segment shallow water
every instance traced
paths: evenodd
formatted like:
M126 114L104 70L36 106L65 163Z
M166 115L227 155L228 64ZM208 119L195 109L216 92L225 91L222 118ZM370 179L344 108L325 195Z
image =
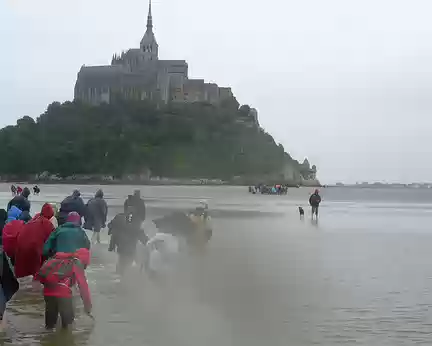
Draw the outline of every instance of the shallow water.
M246 188L224 187L142 187L142 191L147 200L149 219L175 210L193 208L202 197L208 199L212 212L215 232L210 245L204 256L182 257L177 265L177 274L163 282L150 282L133 267L126 281L120 282L114 273L115 255L107 251L108 238L104 234L103 243L94 247L88 275L94 302L95 323L81 314L73 333L46 333L43 329L43 303L39 292L33 291L28 283L23 282L22 289L8 308L7 316L9 328L4 341L4 345L147 345L151 346L182 345L234 345L238 346L285 345L397 345L430 344L432 340L432 233L430 229L432 218L432 190L324 189L320 220L318 224L310 222L308 209L305 220L299 221L297 205L305 206L311 189L290 189L288 196L249 195ZM33 211L39 210L42 201L59 201L74 188L67 186L42 186L43 195L32 198ZM121 208L124 198L134 187L104 187L110 206L111 217ZM0 199L5 203L9 199L8 186L0 186ZM81 191L89 198L98 187L84 186ZM155 232L150 221L144 225L149 233Z

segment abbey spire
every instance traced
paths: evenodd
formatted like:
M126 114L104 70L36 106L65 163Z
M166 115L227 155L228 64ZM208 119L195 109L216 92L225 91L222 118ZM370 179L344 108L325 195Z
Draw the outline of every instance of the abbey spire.
M147 30L148 30L152 31L153 27L152 10L152 5L151 0L149 0L149 7L147 21Z
M147 28L145 33L141 41L140 46L141 50L146 54L144 56L145 60L158 60L158 45L153 32L152 4L150 0L149 1L149 9L147 19Z

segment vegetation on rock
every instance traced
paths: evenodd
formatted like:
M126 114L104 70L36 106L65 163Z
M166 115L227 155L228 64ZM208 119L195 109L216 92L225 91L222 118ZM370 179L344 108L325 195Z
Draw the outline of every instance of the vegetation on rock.
M214 178L229 179L235 176L265 176L281 172L286 162L301 167L284 150L283 145L277 145L272 137L256 125L248 113L249 107L229 104L219 107L201 103L158 105L144 101L134 102L119 101L113 104L105 104L94 106L78 102L52 103L42 115L35 120L27 116L18 120L16 126L8 126L0 130L0 175L28 175L47 171L64 177L76 174L106 174L118 176L128 173L138 174L149 169L153 176Z

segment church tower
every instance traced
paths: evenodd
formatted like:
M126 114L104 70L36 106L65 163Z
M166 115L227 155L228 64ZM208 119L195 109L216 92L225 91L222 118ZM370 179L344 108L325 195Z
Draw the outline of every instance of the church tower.
M158 60L158 45L155 38L153 31L153 26L151 0L149 0L149 10L147 20L147 28L145 33L140 43L140 49L145 53L143 58L147 61L154 60Z

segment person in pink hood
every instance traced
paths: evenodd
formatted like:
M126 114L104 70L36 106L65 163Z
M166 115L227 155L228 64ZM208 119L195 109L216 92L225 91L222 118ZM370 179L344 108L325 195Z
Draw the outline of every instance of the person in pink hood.
M73 322L75 317L73 306L72 287L78 285L81 297L84 303L84 309L90 316L92 307L91 300L91 296L85 274L85 269L90 261L90 253L88 249L82 248L73 253L66 253L60 252L56 253L54 257L45 262L35 277L44 286L45 312L45 323L46 329L52 329L56 326L59 313L61 318L62 327L67 329Z

